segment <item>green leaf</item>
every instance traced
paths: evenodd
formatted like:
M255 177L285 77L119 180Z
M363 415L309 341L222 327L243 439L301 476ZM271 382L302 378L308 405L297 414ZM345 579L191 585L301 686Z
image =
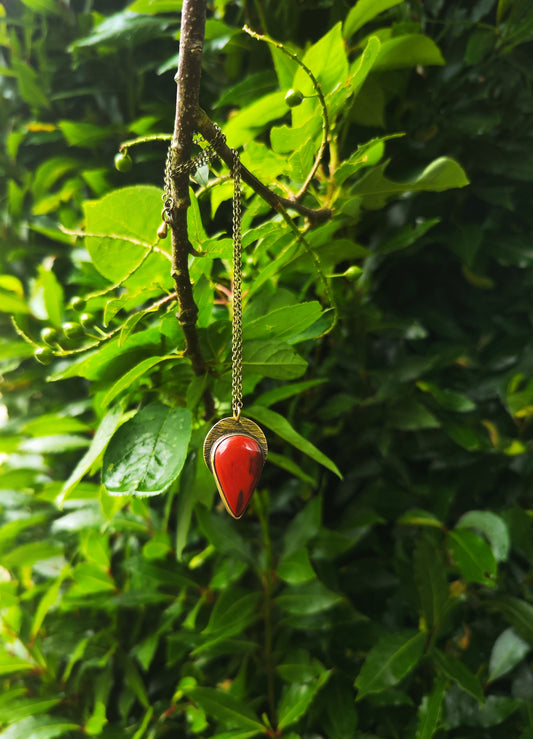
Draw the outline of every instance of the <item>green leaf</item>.
M505 618L514 628L518 635L525 639L529 644L533 645L533 606L525 601L515 597L509 596L503 596L491 602L491 606L502 613Z
M116 588L115 584L109 573L108 569L88 562L82 562L76 566L72 574L74 584L68 593L68 597L73 598L82 598L90 594L106 592L115 592Z
M69 50L73 51L80 48L97 47L101 49L107 47L111 51L124 46L132 47L155 39L164 35L169 25L168 19L156 18L148 15L125 11L114 14L102 20L91 34L74 42Z
M478 677L471 672L463 662L447 654L434 647L431 654L436 665L444 675L455 682L463 691L471 696L481 703L485 700L481 683Z
M414 578L419 596L423 618L427 629L430 630L439 624L445 606L448 600L449 590L446 574L446 568L442 549L432 537L422 537L417 543L414 556Z
M245 107L230 119L224 128L224 132L228 140L229 145L237 148L249 142L266 127L268 123L284 116L287 112L287 108L282 91L277 91L266 95Z
M163 492L179 475L186 458L191 431L192 416L189 410L184 408L171 408L155 402L144 408L132 419L119 428L112 438L104 454L103 469L103 481L108 491L113 494L155 495Z
M209 688L194 687L183 691L204 710L206 714L225 724L229 727L251 731L257 731L263 733L265 728L251 709L231 695L220 690Z
M508 674L517 664L521 662L531 649L531 645L521 638L512 628L508 628L497 638L492 648L489 665L489 673L488 682L492 682Z
M351 36L365 24L381 13L396 5L400 4L404 0L358 0L354 6L349 12L344 24L343 31L343 35L346 39Z
M34 282L32 288L32 294L30 300L30 306L35 315L42 319L46 319L58 329L61 325L63 318L64 303L63 298L63 289L52 270L48 269L41 265L38 269L38 277Z
M276 341L257 341L245 341L243 347L243 367L246 372L276 379L291 380L300 377L307 369L307 363L290 345Z
M295 396L296 395L300 396L307 390L323 384L328 381L325 379L314 379L291 384L286 384L267 391L258 396L256 400L256 404L261 406L268 407L274 404Z
M89 448L80 460L63 486L60 495L57 500L57 504L60 508L64 501L74 489L78 483L84 476L90 470L102 453L115 432L122 418L123 412L121 406L117 405L106 414L101 421L92 440Z
M102 398L101 403L102 410L107 408L112 401L125 390L132 387L136 381L144 375L151 369L162 362L172 360L176 361L179 358L176 356L152 356L143 360L136 365L112 385Z
M40 629L49 611L58 601L63 578L65 577L68 571L68 567L65 568L61 576L52 583L44 593L37 608L32 622L30 635L32 640L34 640Z
M306 713L313 700L318 692L326 682L330 674L329 670L328 672L324 672L312 683L303 683L305 684L292 683L286 687L281 700L278 711L278 729L284 729L294 723Z
M65 718L57 716L43 716L35 717L31 716L23 719L12 724L2 732L2 739L45 739L53 739L73 731L80 731L81 727Z
M2 565L7 568L31 567L37 563L54 558L63 553L63 548L60 544L46 541L35 541L18 546L2 556Z
M310 326L320 319L323 310L317 300L300 304L284 306L251 321L246 322L246 312L244 316L243 335L245 341L256 339L274 339L290 342L291 338L297 336Z
M393 428L405 431L416 431L422 429L437 428L441 425L436 417L426 409L424 405L411 399L408 399L395 403L390 409L388 413L388 423Z
M358 720L358 715L355 705L355 692L351 682L340 675L334 673L321 693L320 698L320 704L326 708L326 719L324 724L325 736L329 739L344 739L357 736L356 731Z
M319 495L310 500L302 510L291 520L286 529L284 537L283 557L287 557L297 552L318 534L320 530L322 518L321 514L322 504L322 499Z
M113 377L119 367L127 367L134 363L133 360L147 354L158 354L161 347L161 332L156 328L151 328L131 335L121 346L118 338L112 339L96 350L85 353L82 358L74 361L65 369L61 369L49 377L52 382L78 376L91 380L98 380L105 376L108 380L110 373L105 371L111 366L114 370Z
M63 120L58 122L58 126L62 132L69 146L92 148L109 138L113 130L107 127L85 122Z
M303 683L314 682L325 670L324 666L316 659L312 659L310 653L303 649L296 649L288 654L282 664L277 665L276 670L285 682Z
M341 23L337 23L314 44L306 52L302 61L311 69L319 84L325 96L335 90L348 74L348 66L346 50L341 31ZM310 79L304 70L299 65L293 81L293 87L300 90L305 94L314 94ZM299 113L308 101L304 101L301 105L293 109L293 113ZM309 116L304 112L303 119Z
M432 739L439 726L443 702L446 692L446 681L442 678L436 678L432 692L428 695L424 696L418 710L418 722L416 732L416 739Z
M350 71L350 76L351 92L353 97L357 96L374 65L379 56L381 45L379 39L375 36L371 36L368 40L363 52L355 61L352 65ZM371 165L376 163L369 154L368 160ZM358 102L354 103L357 107ZM391 137L395 137L394 133Z
M271 430L281 438L290 443L300 451L308 456L334 473L342 480L342 476L336 465L325 455L296 431L283 416L269 409L258 406L252 406L246 413Z
M410 35L395 36L384 41L381 45L377 59L374 64L373 70L385 70L428 65L444 65L445 61L438 47L433 40L423 34L408 34Z
M212 611L209 621L202 634L211 637L217 637L221 635L225 637L243 632L256 616L256 610L259 600L259 593L243 593L238 589L227 587L220 595Z
M409 631L384 635L370 651L355 682L355 686L358 690L357 701L361 700L365 696L372 693L378 693L397 684L410 672L415 668L424 652L425 634Z
M158 239L156 234L161 222L161 191L154 186L140 185L113 191L98 200L84 202L84 209L87 233L99 234L96 236L87 236L85 242L95 268L110 281L115 283L129 279L129 284L148 289L152 283L163 286L170 282L170 261L160 251L169 247L165 242Z
M36 698L26 698L23 700L17 700L4 704L0 705L0 721L4 723L14 723L28 717L50 712L55 706L61 703L61 698L50 699Z
M503 519L490 511L479 511L473 510L466 513L460 518L456 525L456 529L474 529L484 534L488 540L495 558L497 562L503 562L507 560L510 548L510 538L507 526Z
M343 597L333 592L316 579L315 581L301 585L287 588L276 598L276 603L285 611L290 614L302 616L313 615L330 609L338 605L343 602Z
M444 525L432 513L419 509L413 509L405 513L397 520L397 524L404 525L419 526L444 529Z
M11 62L11 68L16 74L18 82L18 90L23 100L34 110L42 108L47 109L50 107L50 103L46 95L43 90L42 81L38 74L30 65L19 59L14 58Z
M452 687L445 699L446 710L443 722L443 729L451 730L467 726L487 729L502 723L515 711L520 707L521 701L502 695L489 695L483 704L476 703L470 696L459 692ZM494 736L494 731L489 733Z
M381 209L389 199L404 193L424 190L438 192L452 188L461 188L469 184L468 180L462 167L454 160L446 157L442 157L435 160L430 164L417 176L402 182L393 181L384 174L388 161L372 169L355 184L351 190L352 195L362 196L364 208L372 209Z
M430 394L441 407L447 410L463 413L472 411L476 409L476 405L467 397L458 393L446 389L442 389L433 383L423 381L419 381L416 386L421 390Z
M294 552L282 557L276 569L278 576L283 580L291 585L295 585L315 579L316 575L310 563L308 553L306 548L302 548Z
M450 531L447 536L447 545L461 574L467 582L475 582L494 587L497 573L497 563L491 548L484 539L474 532L466 529Z
M15 656L0 648L0 676L36 669L36 665L20 657Z

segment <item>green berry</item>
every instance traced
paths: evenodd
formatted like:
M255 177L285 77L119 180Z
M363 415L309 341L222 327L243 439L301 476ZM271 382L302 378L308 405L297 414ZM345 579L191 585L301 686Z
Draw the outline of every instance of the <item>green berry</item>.
M34 353L34 357L40 364L44 365L48 365L52 360L54 355L50 347L46 346L42 346L37 348Z
M290 107L295 107L301 104L304 99L304 95L300 90L291 88L285 95L285 100L286 104Z
M114 160L115 167L119 172L124 173L129 172L132 168L133 162L129 154L125 151L126 152L119 152L115 155Z
M91 313L86 312L81 315L79 319L80 323L84 329L90 329L95 325L96 321L96 317Z
M41 339L45 344L50 345L54 344L57 339L57 335L58 333L56 329L52 327L44 327L40 333Z
M84 331L80 323L74 322L67 322L62 325L62 330L66 338L70 339L74 339L79 338L83 335Z
M76 311L80 311L84 309L85 305L85 301L82 297L78 296L74 296L71 300L69 305L72 309Z
M362 272L362 269L357 266L353 265L350 267L345 271L343 276L348 279L353 281L359 278Z

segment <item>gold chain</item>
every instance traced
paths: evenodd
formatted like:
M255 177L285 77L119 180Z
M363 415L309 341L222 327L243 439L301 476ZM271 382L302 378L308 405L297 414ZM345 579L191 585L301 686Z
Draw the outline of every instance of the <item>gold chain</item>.
M218 157L214 147L220 142L225 142L225 136L218 125L214 124L216 131L215 138L212 144L207 144L197 156L189 160L178 165L175 163L176 155L176 149L172 142L168 147L164 175L164 182L162 220L166 223L172 226L174 207L173 177L177 174L186 172L190 175L204 165L209 165L210 161ZM203 137L199 134L195 134L193 138L193 144L200 145L205 144Z
M241 229L241 193L240 182L241 166L238 151L233 149L232 175L233 181L233 207L232 230L233 252L233 278L232 301L232 406L234 419L239 420L243 406L242 375L242 252Z

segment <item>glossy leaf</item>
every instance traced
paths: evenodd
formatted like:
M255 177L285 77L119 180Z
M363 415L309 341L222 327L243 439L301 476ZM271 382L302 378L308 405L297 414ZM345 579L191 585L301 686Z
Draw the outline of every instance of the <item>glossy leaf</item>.
M133 12L120 12L102 20L91 34L73 43L73 49L92 47L108 47L110 50L123 45L134 46L162 36L168 24L167 20Z
M114 191L99 200L85 202L84 207L87 233L98 234L98 236L86 236L86 246L91 256L92 263L101 274L113 283L123 281L130 277L131 284L145 287L153 283L164 285L168 283L170 267L168 259L154 249L157 240L156 233L160 223L161 191L153 186L137 186Z
M418 711L418 723L416 733L416 739L432 739L438 729L442 710L443 702L446 692L446 686L445 681L441 678L437 678L431 693L423 698Z
M509 555L510 543L509 533L506 525L503 519L490 511L468 511L459 520L456 525L456 528L463 529L473 529L480 532L485 535L492 549L496 561L501 562L506 561Z
M346 39L360 29L364 24L368 22L384 11L399 4L403 0L358 0L348 14L343 27L343 34Z
M274 379L290 380L295 379L303 375L307 368L307 363L291 346L275 341L245 341L243 348L243 367L245 371Z
M491 548L479 535L466 529L460 529L449 532L447 536L447 545L459 570L466 581L480 583L494 588L497 572L497 563Z
M315 579L316 575L310 563L307 549L303 548L282 558L278 564L277 571L278 576L287 583L295 585Z
M187 695L205 710L206 714L225 724L230 727L251 731L264 731L264 727L252 711L245 705L229 694L219 690L208 688L202 688L198 687L187 690Z
M355 686L358 690L357 699L359 701L368 694L380 692L399 683L409 672L413 670L423 654L425 638L423 633L409 632L384 635L370 651L355 682Z
M438 626L449 596L449 590L443 553L437 542L430 537L420 538L416 546L414 558L414 577L418 592L425 625L430 630Z
M511 596L505 596L495 599L491 606L501 612L504 617L513 627L518 635L524 639L533 646L533 606L524 600Z
M253 418L270 429L280 437L293 445L302 452L336 474L340 479L342 476L336 465L313 445L298 433L289 423L285 418L269 409L258 406L253 406L246 411Z
M36 717L32 716L13 723L5 730L1 733L4 739L28 739L29 736L33 739L54 739L55 737L62 736L70 732L80 730L80 726L67 719L56 716L42 716Z
M318 692L326 682L329 676L330 672L322 672L316 681L304 684L292 683L286 688L281 700L278 711L278 728L283 729L295 723L301 716L305 714L314 698Z
M452 159L442 157L430 163L417 177L401 182L394 181L385 175L385 170L387 166L387 162L369 171L352 189L353 195L362 196L365 208L376 209L383 207L388 200L403 193L421 190L434 191L438 192L447 189L456 187L460 188L468 185L468 180L461 166Z
M114 494L154 495L164 491L179 475L185 461L191 432L191 413L185 408L172 408L156 403L152 403L143 409L132 419L119 428L112 438L104 454L102 478L107 490Z
M118 426L122 417L123 413L121 406L117 405L104 416L92 440L89 448L80 460L63 486L57 502L60 507L63 502L69 495L83 477L92 467L103 452Z
M322 312L320 304L314 300L310 302L279 308L250 322L244 322L243 335L245 340L277 338L277 340L290 342L291 337L298 336L304 330L320 319Z
M317 614L330 609L342 603L342 597L328 589L327 587L317 580L287 589L277 596L276 601L280 608L290 614L304 616Z
M479 703L483 703L484 699L483 689L479 678L470 671L463 662L437 649L433 649L432 654L435 663L445 676L452 680L466 693L476 699Z
M161 357L158 356L154 357L149 357L139 363L130 370L111 386L102 399L101 404L102 408L107 408L113 400L125 390L130 388L134 383L151 369L162 362L172 360L176 360L176 357L168 356Z
M508 628L497 638L492 648L489 665L489 676L488 681L492 682L502 677L510 672L517 664L521 662L531 649L531 646L515 632L512 628Z
M374 64L374 69L378 70L389 69L395 69L420 65L443 65L445 61L438 47L432 39L421 34L411 34L392 37L382 43L378 57Z

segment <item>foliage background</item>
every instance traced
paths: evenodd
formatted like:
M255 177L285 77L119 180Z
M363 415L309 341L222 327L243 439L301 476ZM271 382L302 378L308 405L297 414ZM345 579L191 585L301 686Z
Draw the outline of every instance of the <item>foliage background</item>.
M312 67L327 98L332 134L328 158L306 199L308 205L333 207L333 221L313 228L294 219L317 255L338 307L339 321L331 332L332 304L316 265L285 221L245 191L247 414L262 422L269 435L271 458L245 520L233 522L219 509L200 452L207 427L200 398L208 384L222 416L228 411L228 230L231 190L225 170L215 165L209 188L198 188L190 226L194 244L208 253L192 262L202 344L212 372L194 379L184 352L164 254L154 252L166 144L157 141L131 149L135 167L124 175L113 170L113 155L125 139L172 130L179 6L177 0L136 0L132 5L15 0L0 5L2 172L0 308L3 412L0 514L0 727L5 738L70 736L314 737L490 739L533 736L531 462L532 367L531 334L531 66L533 13L525 0L394 2L213 2L209 8L201 99L203 107L224 126L230 144L242 148L244 163L270 185L298 190L318 148L322 123L316 98L289 112L283 97L289 86L313 93L301 69L240 31L244 22L291 46ZM160 468L139 449L143 435L162 437ZM112 492L166 492L149 498Z

